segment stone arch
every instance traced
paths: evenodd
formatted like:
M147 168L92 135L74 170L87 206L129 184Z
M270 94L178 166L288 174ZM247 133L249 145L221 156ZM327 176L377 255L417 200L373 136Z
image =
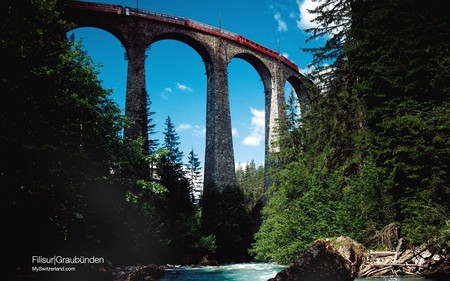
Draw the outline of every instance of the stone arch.
M251 53L246 52L242 50L237 50L237 53L227 57L228 62L227 69L227 74L229 77L229 87L236 87L251 84L256 91L252 93L238 93L234 91L235 94L244 94L245 98L234 95L232 97L230 88L230 108L233 119L233 127L243 122L249 122L248 127L252 129L248 136L242 136L250 139L242 139L242 143L251 139L252 144L246 143L251 147L247 147L247 151L252 151L252 157L258 158L262 156L264 162L266 151L266 139L268 110L267 96L271 91L271 74L266 64L257 56ZM261 118L265 118L263 128L257 127L249 120L254 120L255 116L244 121L240 120L236 118L238 112L243 112L243 110L249 110L249 105L251 108L251 114L258 114ZM239 76L235 76L237 68L242 70L240 71L245 71L246 78ZM264 110L264 116L259 115L256 110ZM239 154L239 149L235 149L236 158ZM236 84L231 84L231 80L238 80ZM249 161L249 159L246 160L240 159L236 162ZM264 163L258 161L258 165ZM255 144L257 140L258 145ZM243 79L247 81L245 83Z
M145 62L146 74L146 88L152 103L152 110L156 113L152 118L158 129L156 130L161 134L164 123L163 118L170 116L176 126L186 123L192 124L192 128L186 129L182 131L177 131L182 139L180 148L184 151L184 156L183 163L185 162L190 148L195 148L195 152L199 158L203 169L205 146L205 135L203 130L201 134L195 136L195 140L185 137L184 134L194 134L198 124L204 131L206 120L206 108L207 84L205 63L204 61L209 59L204 47L200 45L195 40L179 34L168 34L166 33L159 36L155 36L151 41ZM184 92L179 88L177 88L177 82L191 87ZM183 117L177 118L181 112ZM170 93L167 91L170 87ZM163 88L161 84L165 84Z
M299 100L304 99L309 99L310 97L308 86L308 85L312 83L300 74L298 75L292 75L288 77L287 77L286 81L290 83L292 86Z
M264 87L264 91L266 94L271 91L272 86L271 79L272 76L270 71L267 65L260 59L256 56L252 54L244 52L241 52L236 54L230 58L230 62L232 58L238 58L242 59L252 65L259 75L263 83Z
M94 21L93 22L87 21L79 21L74 27L67 31L67 33L71 31L73 31L80 28L92 28L99 29L106 32L110 34L118 40L125 48L126 50L126 40L124 37L122 32L114 28L112 25L108 24L99 24L98 22Z
M194 49L200 56L205 64L206 69L212 60L210 52L206 46L202 44L200 40L198 40L192 36L185 34L181 32L169 32L167 33L163 33L159 34L152 39L148 44L150 45L156 42L163 40L175 40L184 43Z
M276 124L282 113L280 108L284 108L284 99L281 98L282 93L281 88L281 80L283 80L283 75L282 66L280 62L276 60L263 60L253 54L245 52L240 52L233 56L244 60L251 64L258 73L264 86L265 106L265 167L267 170L270 165L267 156L277 148L273 146L273 143L277 137L275 132ZM265 184L265 189L270 186L270 182L266 181Z
M252 65L258 73L263 74L265 72L269 73L268 69L264 62L259 58L253 54L246 52L238 52L240 53L236 53L233 57L230 58L240 58L246 61Z
M101 13L97 11L85 11L74 9L68 9L65 14L65 18L74 22L80 27L94 27L102 29L114 35L124 45L128 58L126 108L125 115L133 121L132 125L124 131L124 135L130 138L147 135L146 118L145 49L154 42L165 39L172 39L183 42L192 47L200 56L205 64L207 79L207 126L205 166L205 184L214 182L220 185L227 185L235 183L233 147L231 136L230 110L228 97L227 66L232 57L240 58L252 65L263 81L265 95L266 123L266 151L270 140L277 135L268 133L276 124L276 119L282 115L284 89L283 85L287 78L295 89L298 96L303 94L308 87L303 87L303 76L293 69L285 65L275 58L250 47L242 45L235 41L221 38L215 35L188 28L183 24L178 25L150 20L144 18L127 16L109 13Z

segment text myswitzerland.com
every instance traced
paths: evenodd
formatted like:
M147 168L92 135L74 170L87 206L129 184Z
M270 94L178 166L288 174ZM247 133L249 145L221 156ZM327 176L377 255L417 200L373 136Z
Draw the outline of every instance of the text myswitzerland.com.
M52 272L50 271L57 272L69 272L74 271L77 269L74 267L46 267L38 266L40 267L34 266L32 266L32 271L37 272Z

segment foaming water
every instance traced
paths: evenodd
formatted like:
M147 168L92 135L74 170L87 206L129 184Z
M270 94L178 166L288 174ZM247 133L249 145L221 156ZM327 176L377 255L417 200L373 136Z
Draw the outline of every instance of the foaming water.
M265 281L275 276L279 271L283 270L286 266L273 263L241 263L237 264L231 264L219 266L195 267L174 266L166 270L165 278L159 279L162 281L174 280L193 281L216 281L220 280L229 281ZM378 278L374 279L355 279L355 281L433 281L433 280L421 278Z
M279 271L283 270L286 266L280 265L273 263L240 263L238 264L233 264L218 266L211 266L195 268L189 267L174 267L167 270L164 278L160 279L161 281L172 280L181 280L209 281L224 280L243 281L256 280L254 281L266 280L275 276Z

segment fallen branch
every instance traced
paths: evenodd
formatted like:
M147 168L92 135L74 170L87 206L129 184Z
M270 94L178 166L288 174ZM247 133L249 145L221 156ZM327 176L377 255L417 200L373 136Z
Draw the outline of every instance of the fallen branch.
M397 245L394 258L394 262L397 261L399 250L400 252L400 248L402 244L402 239L404 238L400 238L398 241L398 245Z
M395 254L395 252L391 251L371 251L369 254L372 256L383 257L390 256L394 256Z
M378 275L382 275L386 273L387 272L392 269L392 266L386 266L388 267L379 268L381 269L376 269L369 271L362 276L363 277L368 277Z
M372 265L377 267L382 266L390 266L407 267L422 267L422 266L414 264L408 264L404 263L406 264L400 263L373 263Z

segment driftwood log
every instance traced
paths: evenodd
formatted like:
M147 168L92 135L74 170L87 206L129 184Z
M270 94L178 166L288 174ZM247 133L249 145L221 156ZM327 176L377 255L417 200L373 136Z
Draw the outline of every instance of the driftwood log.
M359 274L359 278L373 277L414 275L421 276L429 273L433 274L439 266L445 268L445 264L449 264L449 256L446 251L442 251L439 253L434 253L432 252L424 246L409 249L402 251L400 250L402 242L401 238L395 251L370 252L368 259L364 261L360 269ZM448 277L450 272L438 273L443 274Z
M450 255L448 249L443 249L439 251L433 251L424 246L417 247L401 250L402 246L402 239L398 240L397 246L394 251L369 251L356 242L347 237L340 237L333 239L319 239L308 249L300 256L298 261L279 273L268 281L309 281L313 280L318 281L342 281L352 280L356 278L379 277L402 276L426 276L437 280L450 281Z

